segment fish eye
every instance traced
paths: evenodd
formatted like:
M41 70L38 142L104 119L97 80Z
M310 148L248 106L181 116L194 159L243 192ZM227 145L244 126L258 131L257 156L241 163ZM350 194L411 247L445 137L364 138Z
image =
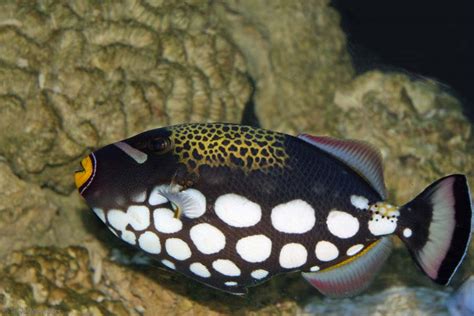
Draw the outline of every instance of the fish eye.
M149 141L148 145L148 149L158 154L163 154L167 152L172 149L172 142L170 138L166 137L157 137Z

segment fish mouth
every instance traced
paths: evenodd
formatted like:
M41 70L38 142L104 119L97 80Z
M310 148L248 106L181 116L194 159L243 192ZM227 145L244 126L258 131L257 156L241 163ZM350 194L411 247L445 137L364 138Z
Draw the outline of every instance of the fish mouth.
M81 195L87 187L91 182L94 176L95 172L95 158L93 154L90 154L90 155L81 160L80 164L81 168L81 170L76 171L74 175L75 182L76 188L80 191Z

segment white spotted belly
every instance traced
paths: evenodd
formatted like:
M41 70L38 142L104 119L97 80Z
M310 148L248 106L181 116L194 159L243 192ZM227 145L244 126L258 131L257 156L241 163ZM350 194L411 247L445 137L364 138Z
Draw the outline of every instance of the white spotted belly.
M329 208L324 212L315 208L309 200L295 199L274 205L269 208L236 193L227 193L210 200L197 190L180 197L178 192L172 192L168 188L158 187L147 193L141 191L130 199L131 205L125 209L93 209L98 217L107 224L114 233L126 242L137 247L158 259L165 267L178 271L207 284L226 290L260 283L278 273L297 270L310 271L319 271L359 253L367 246L365 236L361 236L361 230L367 225L358 218L357 214L333 208ZM359 213L366 204L363 197L352 198L350 200ZM177 217L177 210L170 206L170 198L179 199L177 204L183 207L192 209L190 214L185 208Z

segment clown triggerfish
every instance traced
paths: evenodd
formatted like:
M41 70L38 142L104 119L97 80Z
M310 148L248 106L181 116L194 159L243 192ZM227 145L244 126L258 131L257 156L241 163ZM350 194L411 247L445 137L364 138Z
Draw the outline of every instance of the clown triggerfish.
M245 294L248 287L261 283L280 273L301 271L304 278L325 295L337 297L354 295L366 288L391 252L391 235L396 235L405 243L416 263L427 276L437 283L448 284L465 256L470 241L472 205L467 180L464 175L454 174L437 180L406 205L396 206L387 203L380 153L366 142L302 134L296 137L252 127L221 123L204 124L185 124L151 130L104 147L92 153L81 161L83 170L75 173L76 186L94 212L116 236L147 253L167 267L214 288L235 294Z

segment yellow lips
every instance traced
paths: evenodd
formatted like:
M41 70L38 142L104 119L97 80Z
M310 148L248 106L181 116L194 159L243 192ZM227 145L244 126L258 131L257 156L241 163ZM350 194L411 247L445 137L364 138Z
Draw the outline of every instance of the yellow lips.
M93 173L93 163L89 155L86 158L82 159L80 163L84 170L75 172L75 184L78 189L85 183L89 180Z

